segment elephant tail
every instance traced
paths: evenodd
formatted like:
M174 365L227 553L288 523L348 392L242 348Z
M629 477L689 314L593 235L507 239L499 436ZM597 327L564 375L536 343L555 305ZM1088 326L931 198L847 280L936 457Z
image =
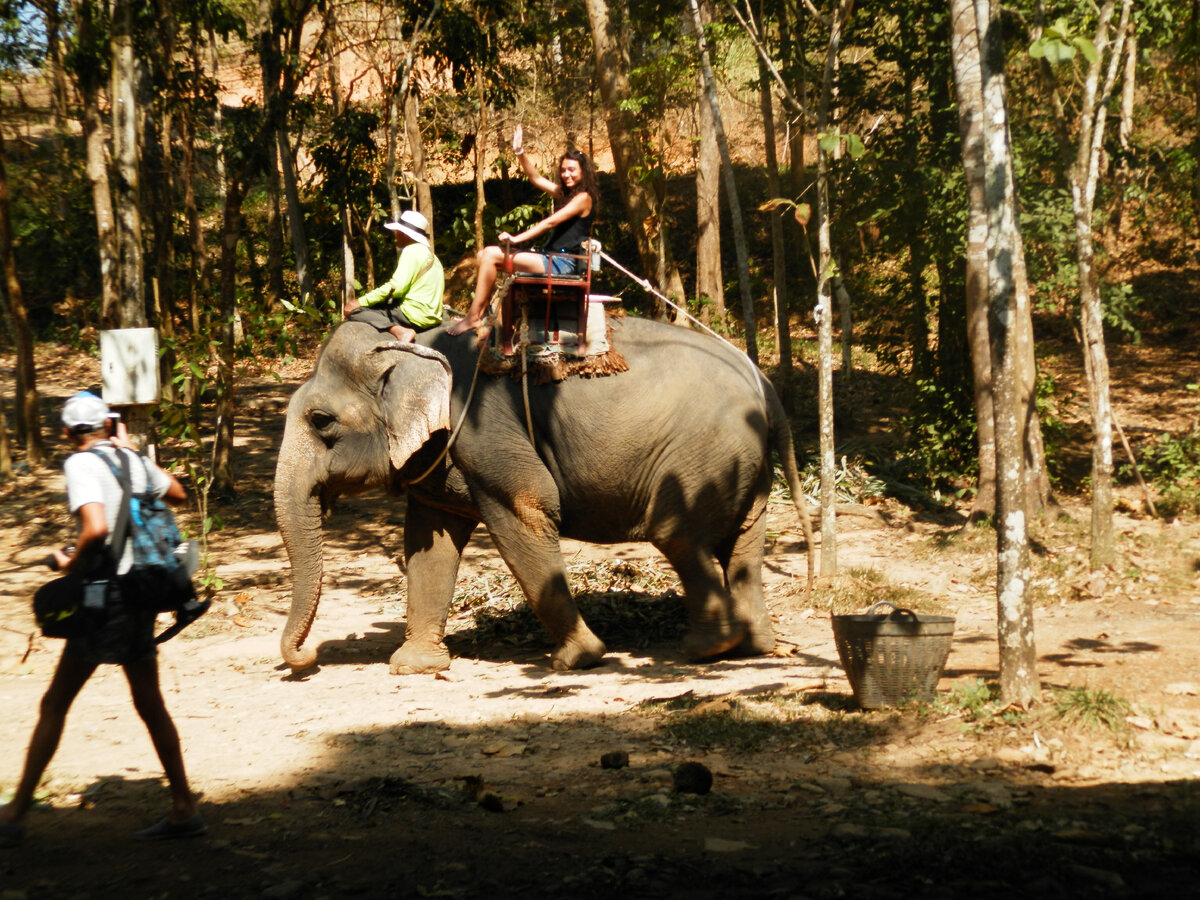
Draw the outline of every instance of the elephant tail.
M770 383L762 376L764 394L768 405L768 420L771 445L779 459L805 538L807 563L807 589L812 590L815 576L815 549L814 536L810 514L804 496L794 452L793 437L782 404Z

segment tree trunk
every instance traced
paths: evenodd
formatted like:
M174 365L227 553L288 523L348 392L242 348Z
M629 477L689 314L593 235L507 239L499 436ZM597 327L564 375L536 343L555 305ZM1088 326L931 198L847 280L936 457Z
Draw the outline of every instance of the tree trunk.
M290 234L301 304L308 305L312 303L313 288L311 274L311 267L302 207L299 194L298 177L295 159L291 149L286 128L281 127L276 132L276 138L282 171L288 219L288 230Z
M965 277L968 342L971 358L977 433L979 479L972 513L992 514L996 506L996 457L988 316L988 222L985 192L986 168L982 126L983 102L976 16L972 0L950 0L951 20L951 48L968 203Z
M820 488L821 518L821 575L836 575L838 570L836 534L836 469L833 398L832 335L833 310L831 288L833 263L830 228L831 210L829 195L829 151L818 146L817 163L818 266L817 281L819 431L821 483ZM832 16L823 72L822 89L817 122L818 133L826 132L830 119L830 108L834 90L834 73L842 30L852 11L855 0L841 0Z
M641 177L647 168L637 136L638 126L634 114L621 106L630 98L628 44L611 22L607 0L585 0L593 42L597 75L609 139L627 221L631 224L643 271L648 275L658 271L658 234L661 224L656 211L661 208L662 198L654 196ZM667 283L659 286L681 301L684 295L677 265L672 260L666 260ZM629 19L622 0L612 0L623 21ZM656 299L652 304L652 316L663 319L664 309Z
M341 299L343 313L348 302L355 298L355 260L352 247L353 233L351 211L349 207L344 207L341 212L342 264L342 284Z
M1093 41L1098 57L1089 67L1084 84L1076 158L1070 174L1081 298L1081 319L1093 434L1091 483L1092 495L1091 560L1093 570L1111 564L1115 561L1115 540L1113 522L1113 425L1108 364L1103 328L1102 306L1096 265L1092 224L1096 187L1099 176L1108 102L1114 85L1130 14L1131 0L1122 0L1122 9L1115 42L1111 41L1109 29L1116 0L1107 0L1101 8Z
M37 5L44 14L46 37L46 64L48 68L51 94L51 107L54 131L54 152L57 180L57 196L55 202L55 214L59 221L65 220L68 214L67 196L64 188L70 171L70 151L67 144L68 126L67 122L69 102L68 86L64 64L65 51L64 47L62 10L59 0L41 0Z
M1200 159L1200 64L1193 64L1193 90L1195 106L1194 119L1193 159ZM1200 59L1200 0L1193 0L1191 14L1193 48L1192 46L1193 59ZM1195 166L1193 181L1194 220L1196 223L1196 233L1200 236L1200 166Z
M193 335L201 331L201 297L207 298L209 291L209 263L196 193L196 159L195 146L196 110L186 104L180 119L181 143L181 174L183 185L184 216L188 227L188 237L187 300L190 323ZM197 30L193 29L190 42L193 76L198 78L203 70L199 60L199 43Z
M114 158L116 167L116 230L118 301L113 319L108 325L121 328L145 327L147 321L143 277L142 229L140 202L140 150L138 142L138 83L141 68L134 52L133 23L133 0L115 0L112 22L112 81Z
M487 104L485 98L484 71L479 67L476 71L476 88L478 109L474 147L475 208L473 221L476 253L482 251L485 245L483 214L486 204L486 170L485 151L487 136Z
M101 70L100 55L106 51L100 43L100 35L105 29L104 22L97 28L97 11L91 0L81 0L75 7L78 59L74 68L83 105L83 128L86 157L85 171L90 184L97 229L101 299L101 321L108 324L116 319L118 302L116 225L108 172L109 157L105 124L100 108Z
M14 411L18 440L25 444L27 461L32 466L40 466L45 462L46 452L42 434L34 357L34 343L18 275L11 230L6 164L6 152L2 132L0 132L0 266L3 270L4 313L13 340L16 356ZM11 452L7 445L7 425L3 421L3 410L0 406L0 428L4 433L6 443L5 452L11 459Z
M268 301L274 306L285 297L283 248L284 244L281 205L280 169L279 150L273 141L267 148L265 177L266 195L266 231L267 241ZM259 45L258 49L264 113L269 121L275 123L280 113L279 86L282 66L272 14L272 0L258 0Z
M792 409L791 389L792 355L788 301L786 256L783 226L784 208L769 210L773 265L773 295L777 344L779 353L778 371L775 383L786 409ZM768 194L772 199L781 196L781 187L776 149L776 137L771 75L760 58L759 63L760 89L760 104L763 117L768 189Z
M1018 235L1011 163L1003 67L1003 50L998 17L993 20L989 0L975 0L983 108L982 122L986 172L986 203L988 212L989 316L997 464L997 605L1001 703L1027 705L1037 698L1040 689L1029 591L1029 548L1024 499L1024 454L1016 327L1010 327L1018 315L1013 263Z
M431 241L434 235L434 212L431 189L426 168L426 156L422 132L420 126L420 111L418 94L410 79L404 102L404 125L407 142L412 161L412 172L415 183L418 212L425 216L430 225Z
M730 215L738 267L739 290L741 297L745 335L746 351L753 362L758 363L757 339L757 325L750 283L747 243L735 174L723 125L716 89L715 77L712 69L700 16L697 0L690 0L691 19L696 33L708 103L712 111L714 128L722 161L722 173Z
M695 293L698 300L706 305L702 307L702 317L706 320L723 321L726 314L721 254L720 215L720 193L721 164L711 107L704 93L703 78L701 74L698 108L699 138L696 169L697 222L696 271Z
M216 402L216 424L212 457L212 484L217 493L228 494L235 492L235 477L232 464L236 404L234 371L235 353L235 326L237 307L236 285L237 275L237 246L240 235L241 209L245 191L240 178L226 185L222 224L221 276L220 283L220 311L217 350Z

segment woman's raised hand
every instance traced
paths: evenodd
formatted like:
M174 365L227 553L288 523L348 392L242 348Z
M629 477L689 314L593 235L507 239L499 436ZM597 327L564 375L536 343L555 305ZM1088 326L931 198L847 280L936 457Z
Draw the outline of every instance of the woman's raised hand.
M515 127L512 143L514 153L519 156L523 154L523 125L519 124Z

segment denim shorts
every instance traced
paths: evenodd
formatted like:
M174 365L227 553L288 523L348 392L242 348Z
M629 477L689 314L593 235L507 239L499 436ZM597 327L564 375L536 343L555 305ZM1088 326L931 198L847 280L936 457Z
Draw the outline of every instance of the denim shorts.
M544 271L549 273L552 266L552 275L581 275L587 260L576 259L571 256L556 255L552 257L546 254L542 253Z

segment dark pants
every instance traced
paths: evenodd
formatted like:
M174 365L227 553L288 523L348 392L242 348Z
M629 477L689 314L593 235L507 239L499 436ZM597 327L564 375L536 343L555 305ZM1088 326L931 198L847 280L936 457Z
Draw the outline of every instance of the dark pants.
M371 325L380 331L386 331L397 325L412 329L418 332L425 331L434 326L421 327L411 323L401 310L400 306L360 307L347 316L347 320Z

